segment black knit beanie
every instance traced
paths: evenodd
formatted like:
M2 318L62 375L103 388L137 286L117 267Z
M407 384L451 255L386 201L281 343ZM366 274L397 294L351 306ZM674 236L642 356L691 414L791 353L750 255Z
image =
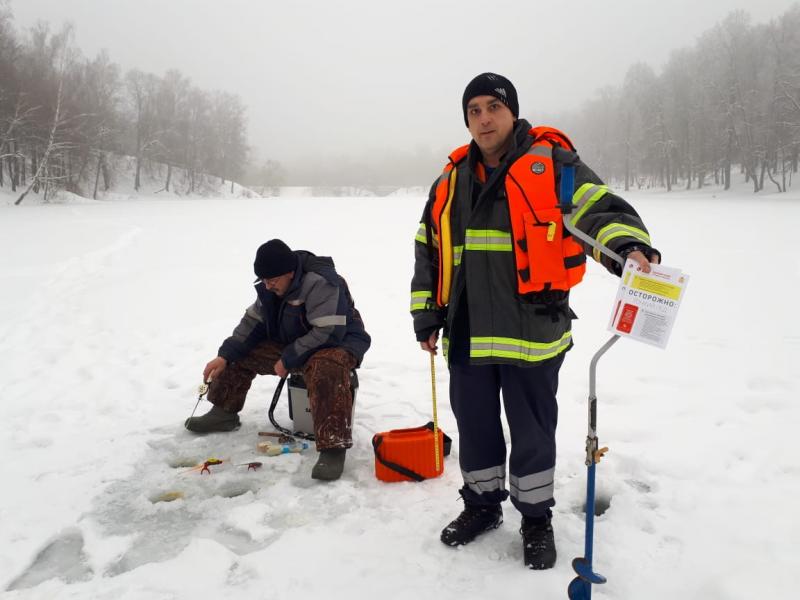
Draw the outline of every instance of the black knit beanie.
M462 107L465 123L468 127L467 109L467 105L472 98L485 95L492 96L498 99L507 106L516 120L519 116L519 104L516 90L511 82L506 78L501 75L490 73L482 73L474 78L467 86L462 97Z
M257 277L261 279L270 279L294 271L297 265L297 260L293 251L281 239L273 239L261 245L258 249L254 263L254 271Z

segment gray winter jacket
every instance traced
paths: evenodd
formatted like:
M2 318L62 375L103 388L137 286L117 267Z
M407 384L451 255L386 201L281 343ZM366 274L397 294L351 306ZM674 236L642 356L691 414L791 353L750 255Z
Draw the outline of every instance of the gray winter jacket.
M218 353L231 363L245 357L258 343L269 340L285 344L281 359L288 370L300 368L313 353L323 348L341 347L353 353L359 365L370 345L371 339L355 306L346 282L336 271L332 259L328 257L318 257L306 251L296 251L297 267L290 287L284 297L279 297L268 290L260 280L255 283L257 299L247 310L231 336L224 341Z

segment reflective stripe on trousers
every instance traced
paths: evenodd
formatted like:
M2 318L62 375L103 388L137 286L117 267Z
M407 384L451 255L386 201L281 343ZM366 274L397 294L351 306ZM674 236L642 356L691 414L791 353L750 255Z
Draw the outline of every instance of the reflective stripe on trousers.
M506 467L505 462L502 465L474 471L466 471L462 469L462 476L467 487L476 494L480 494L492 492L505 489Z
M530 504L536 504L541 502L545 502L553 497L554 485L554 477L555 469L551 468L540 472L528 475L522 477L510 476L511 497L516 499L520 502Z

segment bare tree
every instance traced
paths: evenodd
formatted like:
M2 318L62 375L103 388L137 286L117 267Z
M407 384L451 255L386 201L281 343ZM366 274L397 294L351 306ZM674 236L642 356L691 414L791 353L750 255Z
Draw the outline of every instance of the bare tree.
M63 78L59 85L53 119L48 142L36 172L32 180L27 188L16 201L14 205L19 205L33 188L36 185L43 179L47 181L50 156L64 146L56 142L56 135L60 126L63 124L61 113L61 106L63 94Z
M127 74L126 79L129 94L133 109L133 120L135 131L135 154L136 162L134 188L137 192L141 186L141 176L142 164L146 154L158 141L155 136L155 121L153 111L153 104L156 87L156 78L152 75L136 70L132 70Z
M14 204L19 205L34 187L43 185L45 189L45 200L53 181L65 178L63 164L65 156L59 156L60 152L69 148L71 144L66 138L61 141L58 137L65 125L73 119L63 111L64 92L68 66L75 55L71 45L73 31L71 25L65 25L59 35L48 37L46 27L40 27L38 31L34 31L34 40L41 43L41 48L47 50L43 54L51 59L49 64L57 64L57 91L55 97L55 104L49 130L49 134L40 160L29 185ZM52 163L55 157L61 158L62 162L61 168L58 174L51 173Z

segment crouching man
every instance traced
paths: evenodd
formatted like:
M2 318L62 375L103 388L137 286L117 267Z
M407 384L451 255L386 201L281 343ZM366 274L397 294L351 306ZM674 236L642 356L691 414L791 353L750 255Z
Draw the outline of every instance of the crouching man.
M352 446L352 397L349 373L360 364L371 342L345 281L336 271L331 257L319 257L307 251L293 251L280 239L272 239L258 248L254 264L257 299L247 310L232 335L223 342L216 357L207 364L203 373L204 381L210 382L208 397L213 406L207 414L186 420L185 427L196 433L231 431L241 426L238 414L242 409L250 386L256 374L286 377L290 371L302 372L307 386L319 458L312 471L312 479L337 480L343 471L346 450Z

